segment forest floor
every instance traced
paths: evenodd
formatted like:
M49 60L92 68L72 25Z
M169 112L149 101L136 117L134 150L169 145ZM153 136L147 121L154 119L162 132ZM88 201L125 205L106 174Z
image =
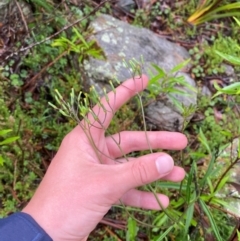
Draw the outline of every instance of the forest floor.
M0 217L5 216L20 209L28 202L37 186L43 177L65 134L69 132L75 125L73 121L67 119L48 105L49 101L54 102L54 88L63 93L70 93L72 86L77 92L83 88L79 83L84 83L84 78L82 74L81 64L75 54L64 51L51 45L53 41L62 37L70 38L72 32L71 27L67 27L82 16L84 19L75 24L81 31L82 36L86 41L92 35L87 26L98 13L106 13L134 25L150 29L158 35L187 49L191 56L191 68L188 72L196 82L199 89L206 87L211 95L216 94L215 83L224 88L235 82L239 82L240 74L240 67L227 61L218 55L216 51L240 58L240 27L232 17L214 18L199 24L195 21L190 22L189 17L196 11L198 4L206 1L188 0L177 1L165 0L130 0L122 1L72 0L66 1L40 0L38 1L10 1L5 10L1 9L0 30L0 103L0 133L1 141L9 141L0 144ZM239 95L220 95L213 99L208 96L203 96L199 90L199 96L195 114L183 132L189 137L188 153L184 158L182 153L175 154L185 160L186 170L190 170L193 162L200 166L192 180L197 184L209 170L206 166L210 163L208 147L216 162L219 151L239 136L240 130L239 124L240 110L240 104ZM89 240L160 240L159 237L165 233L166 229L144 227L132 221L124 209L114 207L90 236ZM227 210L223 211L223 203L217 195L211 188L219 183L219 179L224 180L224 176L208 176L205 186L200 189L204 191L202 198L208 206L224 240L232 241L237 239L237 231L239 227L239 217L231 216ZM211 218L201 209L197 200L195 201L187 236L183 239L185 221L173 224L174 230L166 234L164 240L219 240ZM155 225L168 222L165 217L153 212L144 213L138 210L132 215L136 218ZM190 209L186 209L183 203L177 203L173 198L179 194L177 188L170 194L166 191L173 199L171 212L174 217L184 216L187 221ZM239 1L226 1L219 1L215 8ZM128 118L132 118L131 106L124 109ZM206 197L216 197L215 202ZM226 73L225 64L231 73ZM220 13L229 13L229 9ZM191 195L195 196L192 188ZM83 58L88 57L83 54Z

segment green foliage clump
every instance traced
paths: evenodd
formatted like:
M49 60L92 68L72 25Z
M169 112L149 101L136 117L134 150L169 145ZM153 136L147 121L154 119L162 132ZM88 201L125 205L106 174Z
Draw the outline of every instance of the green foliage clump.
M198 45L188 51L191 56L192 60L191 65L192 63L192 73L197 77L202 77L214 75L223 74L225 73L225 68L223 64L224 60L222 57L215 53L218 51L225 54L231 54L232 56L236 56L236 57L240 55L240 50L238 41L228 36L224 36L220 33L218 37L212 40L213 44L211 45L205 42L204 44ZM236 71L239 71L239 67L235 67Z
M162 6L160 2L156 2L156 3L151 5L148 9L138 8L140 9L132 9L131 12L132 13L134 14L134 18L133 25L135 25L149 28L151 24L154 20L156 18L165 17L166 19L171 17L171 12L169 7L163 6Z
M231 142L232 138L237 135L238 131L238 127L239 123L238 118L236 118L236 113L232 111L236 103L229 100L225 101L221 98L212 99L203 95L199 100L198 106L198 110L203 112L204 118L201 122L196 122L193 126L196 132L198 133L200 128L204 133L206 137L209 142L210 150L218 150L222 146L227 143ZM205 153L206 151L205 147L201 147L198 151ZM221 116L220 120L216 113L217 111ZM220 111L217 107L221 107Z
M223 4L227 1L219 0L211 1L213 0L206 1L199 1L197 8L193 14L189 17L187 21L191 24L196 25L209 21L218 19L219 18L238 16L240 15L239 12L240 4L239 2Z
M204 56L205 62L206 74L209 75L215 74L224 73L225 69L225 68L220 65L223 63L223 58L216 54L216 50L217 51L227 54L231 54L233 56L240 56L240 50L238 40L231 38L233 37L225 36L219 36L219 37L215 39L212 46L206 46L204 47L205 51ZM238 68L235 69L238 70Z
M42 91L42 92L39 98L41 102L33 100L31 95L26 95L26 104L28 106L24 108L20 100L15 100L15 106L13 111L9 111L8 105L8 101L1 103L0 113L1 119L1 128L11 128L14 134L20 138L11 144L5 145L1 147L1 155L4 161L0 169L0 206L2 207L0 211L0 216L4 216L21 208L30 199L43 176L49 162L58 148L64 135L74 126L74 123L66 123L59 126L60 116L50 108L47 108L46 92ZM6 95L3 91L1 95L4 100L7 99Z

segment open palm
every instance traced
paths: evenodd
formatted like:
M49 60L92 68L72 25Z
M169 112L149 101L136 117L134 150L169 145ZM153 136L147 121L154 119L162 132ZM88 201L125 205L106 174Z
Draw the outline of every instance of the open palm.
M65 137L44 178L31 201L23 211L30 214L45 230L53 239L58 241L65 240L86 240L89 234L112 206L120 201L128 205L149 209L160 209L158 202L152 193L144 192L140 191L134 188L153 182L161 178L166 180L175 181L181 181L184 177L184 173L183 169L175 166L171 157L164 153L155 153L135 158L124 158L124 155L134 151L149 149L149 144L152 149L159 148L177 150L184 148L187 143L186 137L180 133L160 132L147 132L147 139L146 132L126 131L110 136L106 136L106 131L115 112L127 101L133 96L143 90L146 86L148 81L146 75L142 77L128 80L118 87L115 92L110 92L107 99L104 97L101 101L101 105L95 106L88 115L89 122L83 121ZM167 207L169 200L165 195L157 194L162 206Z

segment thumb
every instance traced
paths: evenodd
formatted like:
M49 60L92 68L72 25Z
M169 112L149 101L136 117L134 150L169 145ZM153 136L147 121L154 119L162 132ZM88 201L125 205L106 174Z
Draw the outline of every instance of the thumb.
M125 163L121 165L118 165L119 169L117 173L118 178L115 179L119 180L118 186L123 188L123 193L133 188L147 184L157 180L167 175L173 170L174 164L172 157L164 153L154 153L152 154L146 155L138 158L132 161Z

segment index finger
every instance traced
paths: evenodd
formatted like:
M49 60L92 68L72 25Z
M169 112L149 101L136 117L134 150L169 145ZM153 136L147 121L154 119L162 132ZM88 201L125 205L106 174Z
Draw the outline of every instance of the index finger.
M109 136L106 139L107 146L111 157L117 158L134 151L148 150L151 149L158 149L158 148L170 150L180 150L186 147L187 143L187 139L185 135L177 132L157 131L146 131L148 132L140 131L125 131Z
M94 131L94 134L101 132L101 133L107 129L110 123L112 118L117 110L124 104L134 96L146 88L148 81L148 79L146 75L142 75L142 76L129 79L124 82L113 91L112 91L105 96L101 99L100 104L95 105L92 110L88 115L88 120L90 121L91 131L91 132Z

